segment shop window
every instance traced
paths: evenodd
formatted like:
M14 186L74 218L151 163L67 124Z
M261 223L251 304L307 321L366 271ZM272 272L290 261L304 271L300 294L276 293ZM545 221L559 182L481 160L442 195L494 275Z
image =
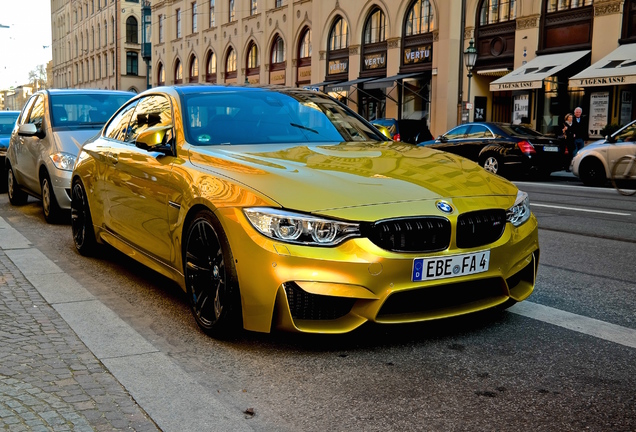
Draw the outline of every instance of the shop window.
M206 82L216 82L216 56L214 52L210 51L207 56L206 69Z
M329 32L329 39L327 53L327 75L329 80L346 80L348 77L349 54L348 49L349 38L348 29L348 24L341 16L335 18Z
M361 77L381 77L386 75L387 46L385 34L386 26L386 19L383 11L378 8L373 8L369 14L364 25L361 64ZM376 96L384 101L386 95L378 93Z
M178 58L175 65L174 74L174 84L181 84L183 81L183 68L182 64Z
M283 39L277 35L272 46L271 59L270 63L273 65L276 64L281 64L285 62L285 48Z
M379 9L377 9L371 13L366 22L364 32L364 44L370 44L377 43L385 41L386 19L384 13Z
M297 85L309 84L311 81L311 57L312 53L311 36L311 29L305 27L301 33L301 35L298 47L297 76Z
M194 82L198 82L199 80L199 71L198 60L196 56L192 55L191 58L190 62L189 75L189 82L193 83Z
M430 0L416 0L411 6L406 16L405 31L405 36L410 36L424 33L428 33L434 30L434 22L433 9Z
M304 30L301 38L299 46L299 53L298 57L301 59L310 58L312 53L311 40L311 30L308 28Z
M157 81L159 86L161 86L165 85L165 70L162 63L160 62L157 67Z
M248 49L247 64L247 68L250 69L254 69L258 67L259 67L258 49L256 45L252 42L250 45Z
M346 21L342 18L338 17L332 26L330 33L329 42L329 49L332 51L343 49L348 47L349 40L348 37L348 25Z
M225 77L226 81L229 79L233 79L237 77L237 57L236 52L233 48L229 48L227 54L225 64Z

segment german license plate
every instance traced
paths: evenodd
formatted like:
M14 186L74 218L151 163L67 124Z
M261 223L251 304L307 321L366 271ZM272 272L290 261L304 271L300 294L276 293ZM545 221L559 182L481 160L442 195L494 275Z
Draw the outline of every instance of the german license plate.
M558 146L544 146L544 151L549 152L558 152L559 150Z
M462 276L484 272L489 269L489 264L490 250L467 254L430 258L415 258L413 264L412 277L412 281L424 281L454 277Z

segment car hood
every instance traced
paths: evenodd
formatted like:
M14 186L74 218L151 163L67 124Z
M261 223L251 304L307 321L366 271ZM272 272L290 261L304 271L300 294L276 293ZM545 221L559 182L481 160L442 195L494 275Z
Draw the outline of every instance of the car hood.
M101 131L101 127L99 128L67 130L55 130L53 133L56 147L59 151L75 155L77 155L83 144L89 139Z
M355 142L338 144L268 145L249 145L202 147L189 147L190 161L199 168L227 177L267 196L285 208L311 212L323 212L328 210L393 203L406 203L427 200L489 196L516 196L517 188L505 179L488 173L476 164L464 158L427 148L391 142L379 143L365 143Z

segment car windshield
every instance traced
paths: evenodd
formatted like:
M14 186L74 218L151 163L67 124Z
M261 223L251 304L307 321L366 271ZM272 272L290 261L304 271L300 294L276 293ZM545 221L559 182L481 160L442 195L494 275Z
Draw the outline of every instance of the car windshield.
M625 142L636 142L636 122L632 122L634 123L629 124L612 135L613 141L618 143Z
M315 92L285 92L265 91L258 89L229 90L223 91L192 93L183 95L185 132L188 142L195 145L287 143L306 142L384 141L383 137L377 134L371 126L328 96Z
M525 136L540 137L544 135L536 131L526 127L520 125L510 124L498 124L497 126L503 131L510 135Z
M14 113L16 114L10 113L12 114L0 114L0 137L6 137L10 136L19 113Z
M93 94L67 94L51 95L50 99L52 127L73 127L84 126L91 127L102 126L112 115L117 109L133 96L119 93L95 93Z

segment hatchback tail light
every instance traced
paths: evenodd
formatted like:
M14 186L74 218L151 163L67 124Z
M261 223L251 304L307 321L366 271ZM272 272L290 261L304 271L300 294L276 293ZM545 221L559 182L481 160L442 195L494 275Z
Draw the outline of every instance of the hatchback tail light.
M401 141L401 137L399 133L397 133L393 136L393 140L395 141L399 141L397 142Z
M517 143L517 145L523 154L533 154L537 153L533 145L527 141L522 141Z

